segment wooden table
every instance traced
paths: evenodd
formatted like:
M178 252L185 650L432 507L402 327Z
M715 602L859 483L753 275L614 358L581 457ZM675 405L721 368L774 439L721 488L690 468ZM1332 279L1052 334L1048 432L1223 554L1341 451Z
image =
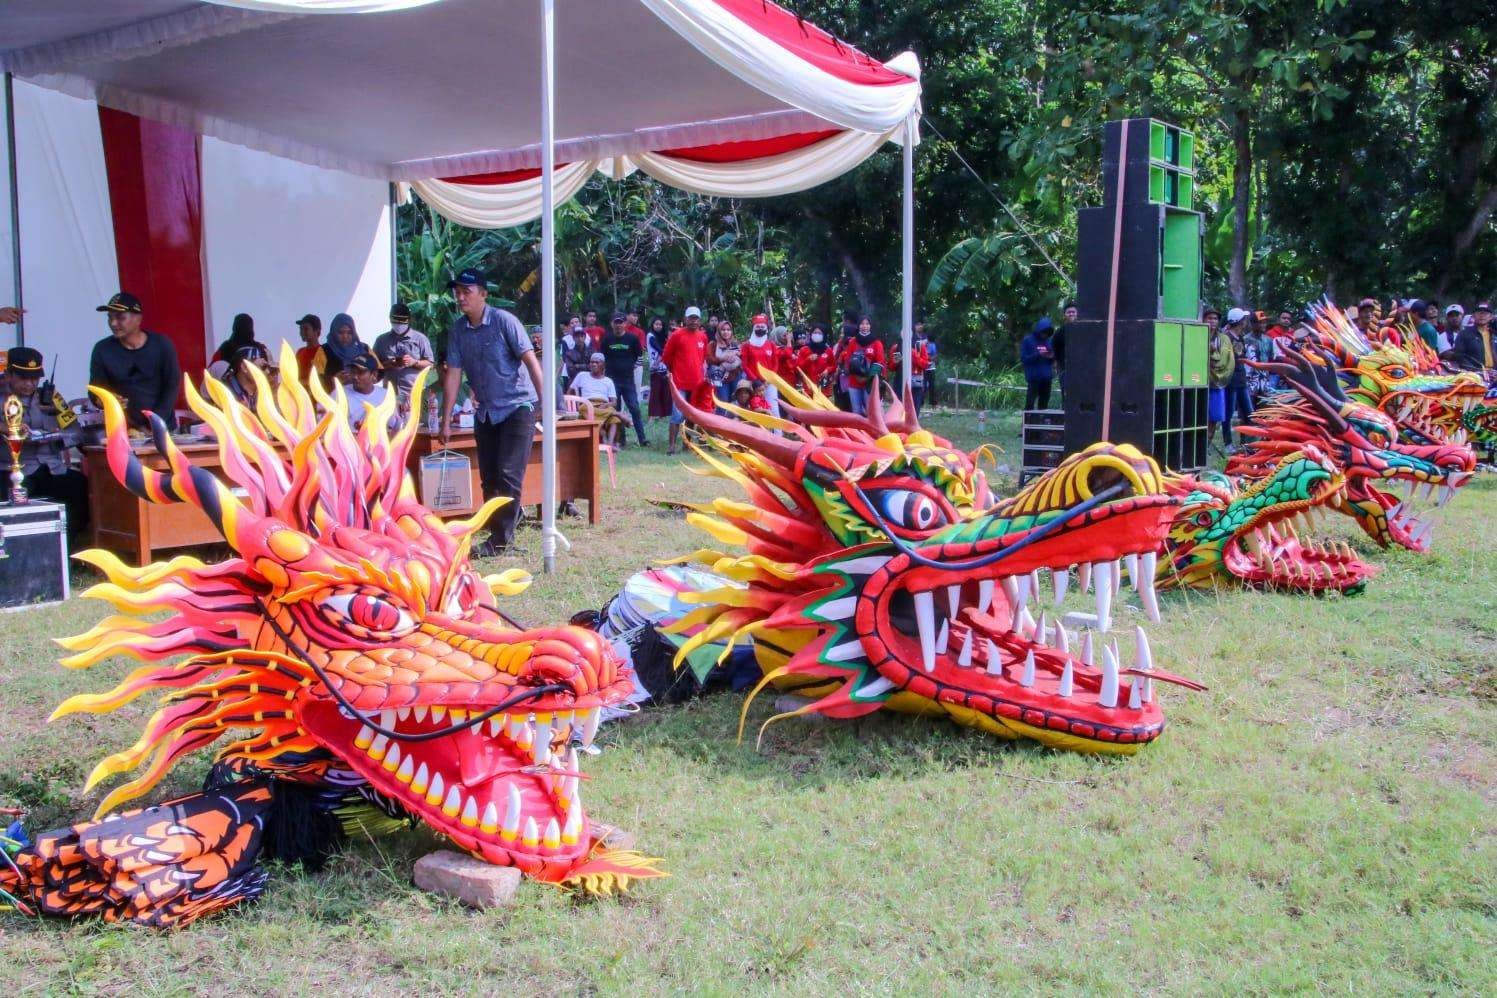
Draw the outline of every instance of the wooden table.
M586 499L589 505L589 522L595 524L599 522L600 508L599 444L600 424L597 420L574 419L557 419L557 503ZM471 515L482 502L482 492L479 480L475 439L471 429L454 429L445 448L438 437L423 429L419 431L407 458L407 468L419 488L420 476L419 463L421 458L445 449L458 452L468 458L472 465L471 478L475 506L441 511L444 517ZM537 431L522 489L521 503L525 505L541 504L543 486L541 433Z
M111 473L103 447L84 447L82 469L88 479L93 546L109 549L142 565L149 563L157 550L221 543L222 537L201 510L187 503L154 504L132 495ZM599 422L586 420L558 420L557 427L558 501L588 500L590 522L596 524L600 515L598 458ZM542 500L541 439L537 430L520 502L538 505ZM179 449L196 466L222 477L216 443L179 443ZM454 430L447 448L464 454L473 462L472 495L482 504L472 430ZM419 483L419 458L442 449L441 442L423 429L413 443L407 461L407 469ZM148 444L136 448L136 456L144 467L158 471L169 471L166 460ZM442 511L444 517L471 515L477 507Z
M104 448L100 446L83 447L82 470L88 481L93 546L109 549L124 557L132 557L142 566L152 561L154 550L224 542L222 536L201 510L187 503L155 504L136 497L116 479L110 469ZM216 444L208 442L178 444L179 448L194 465L220 476L221 467ZM157 471L169 471L168 462L149 443L135 447L136 457L145 468Z

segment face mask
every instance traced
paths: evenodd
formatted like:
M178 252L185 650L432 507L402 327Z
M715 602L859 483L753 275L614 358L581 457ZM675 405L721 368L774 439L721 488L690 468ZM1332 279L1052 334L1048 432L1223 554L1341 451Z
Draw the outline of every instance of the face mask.
M767 338L767 333L760 331L756 331L751 334L750 340L755 346L759 346L763 344Z
M873 335L871 331L865 332L861 330L857 332L856 337L860 343L866 343L872 340Z
M402 335L408 331L410 327L408 323L397 323L392 326L392 331L398 335Z

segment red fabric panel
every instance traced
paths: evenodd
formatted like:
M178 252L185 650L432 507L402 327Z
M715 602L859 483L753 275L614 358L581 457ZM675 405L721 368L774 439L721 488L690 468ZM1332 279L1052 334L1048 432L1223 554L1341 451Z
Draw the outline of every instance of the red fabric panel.
M732 141L701 146L659 150L660 154L691 161L714 163L738 162L767 157L805 148L815 143L839 134L841 130L836 128L820 131L799 133L759 140Z
M137 295L144 304L144 327L170 337L176 347L184 377L206 367L204 289L202 264L201 191L197 136L189 131L101 106L99 110L104 156L110 195L121 289Z
M482 186L495 186L527 181L540 177L542 170L538 168L444 177L437 178L445 182ZM567 164L561 163L556 165L557 169Z
M713 0L722 8L797 56L842 80L863 85L885 85L910 83L911 78L886 68L881 63L817 27L808 21L797 21L796 15L767 0Z

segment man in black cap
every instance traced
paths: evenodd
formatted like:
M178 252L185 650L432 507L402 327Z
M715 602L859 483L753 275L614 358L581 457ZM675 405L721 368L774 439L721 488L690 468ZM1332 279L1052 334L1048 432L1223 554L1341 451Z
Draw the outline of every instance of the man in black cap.
M635 368L643 354L640 340L626 328L627 318L623 312L614 313L610 330L602 338L600 351L604 358L604 372L616 387L619 400L627 409L631 417L639 445L644 448L649 445L639 405L634 375Z
M1492 322L1492 306L1484 301L1477 304L1473 310L1474 323L1460 329L1450 350L1443 357L1465 370L1479 371L1497 369L1497 335Z
M391 329L374 340L373 350L383 369L385 380L397 393L399 404L402 410L407 409L413 385L435 363L435 356L428 337L410 326L411 315L408 306L397 302L390 311Z
M55 437L45 440L31 439L22 447L21 458L25 489L33 497L60 502L66 506L69 534L75 537L87 526L88 519L87 479L78 471L70 468L63 442ZM7 352L7 371L10 383L10 392L19 398L24 408L23 420L32 439L56 433L60 428L56 413L43 405L43 396L38 390L44 375L41 352L29 347L13 347Z
M512 548L526 469L535 435L534 425L537 396L535 386L542 385L543 373L531 341L520 321L510 312L487 304L487 279L476 270L465 270L451 282L460 312L448 333L442 387L442 443L450 440L451 408L463 376L467 377L475 407L474 433L483 498L502 496L513 499L493 517L490 537L473 552L481 557L507 553Z
M181 379L181 369L174 345L166 336L143 329L142 303L134 295L120 291L96 311L107 313L111 336L97 342L93 349L90 364L90 384L110 391L123 399L131 426L146 427L145 411L155 412L172 428Z

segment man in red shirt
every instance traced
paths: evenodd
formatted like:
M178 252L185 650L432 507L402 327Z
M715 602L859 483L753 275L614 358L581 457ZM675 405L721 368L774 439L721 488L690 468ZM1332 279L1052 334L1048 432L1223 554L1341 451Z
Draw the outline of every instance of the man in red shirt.
M601 341L607 330L598 324L598 316L596 310L588 310L585 315L585 332L589 339L592 352L601 352Z
M696 408L711 411L715 405L712 393L712 386L706 377L706 359L707 337L701 326L701 310L693 305L685 311L684 325L673 330L666 342L661 358L676 388ZM673 405L669 426L668 455L676 452L684 415L678 407Z
M629 309L626 314L626 320L625 331L634 335L640 344L642 355L648 358L649 354L649 347L645 330L639 326L640 315L637 309Z
M778 372L778 348L770 337L767 315L757 314L751 320L749 337L741 348L741 356L744 376L754 382L764 382L763 395L771 414L778 416L778 394L775 387L768 383L763 372L768 371Z
M320 317L309 313L298 320L297 324L300 337L304 345L296 350L299 379L305 384L313 368L313 363L321 346L320 340L322 327Z
M1274 340L1281 349L1293 345L1294 322L1292 313L1288 310L1283 310L1278 313L1276 324L1267 329L1267 335Z

